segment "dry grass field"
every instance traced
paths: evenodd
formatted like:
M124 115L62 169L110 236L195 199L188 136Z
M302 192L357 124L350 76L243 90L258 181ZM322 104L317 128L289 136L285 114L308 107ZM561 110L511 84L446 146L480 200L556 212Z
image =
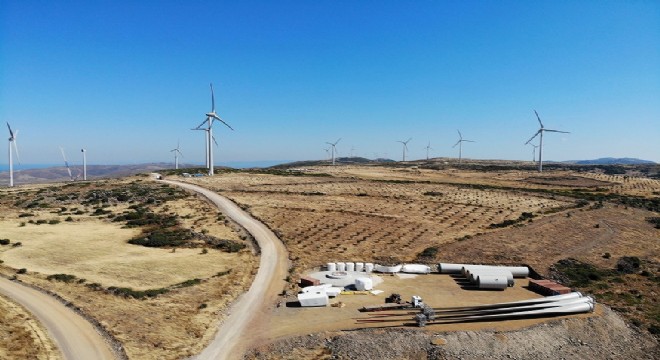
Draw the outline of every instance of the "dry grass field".
M235 298L249 287L258 263L249 238L244 231L219 213L216 208L194 195L138 177L121 180L17 188L0 192L0 201L3 211L0 217L1 238L10 240L9 244L0 246L1 273L53 292L75 305L86 315L96 320L123 346L129 358L150 359L176 359L197 353L211 340L223 312ZM150 247L128 243L132 239L151 239Z
M0 296L0 359L23 359L56 360L61 359L59 352L54 344L38 321L26 310L3 296Z

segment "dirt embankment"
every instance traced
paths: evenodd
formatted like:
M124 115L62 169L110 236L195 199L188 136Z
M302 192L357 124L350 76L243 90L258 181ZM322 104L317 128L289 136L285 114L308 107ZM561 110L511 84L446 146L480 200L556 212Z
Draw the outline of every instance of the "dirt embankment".
M411 330L367 330L347 332L324 333L285 339L253 351L247 355L247 359L293 359L305 356L320 359L538 359L655 359L660 358L660 347L654 338L627 325L622 319L609 309L605 308L602 316L585 319L577 318L563 319L524 329L506 332L486 331L462 331L446 333L433 333L415 329Z

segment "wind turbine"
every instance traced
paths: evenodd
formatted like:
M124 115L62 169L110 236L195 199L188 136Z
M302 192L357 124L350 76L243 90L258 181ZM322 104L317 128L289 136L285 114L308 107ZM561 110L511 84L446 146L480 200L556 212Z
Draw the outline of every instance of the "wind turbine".
M536 162L535 156L536 154L536 148L540 147L539 146L534 144L528 143L526 144L529 145L533 147L532 154L533 152L533 162Z
M464 139L463 138L461 133L458 129L457 131L459 135L459 139L456 144L454 144L453 148L457 146L455 145L459 145L459 164L461 163L462 159L462 143L465 142L475 142L475 141Z
M9 187L14 187L13 174L13 164L12 147L12 143L16 153L16 157L20 165L20 159L16 141L17 133L18 135L18 130L14 133L7 121L7 125L9 132L10 136L8 140L9 152L8 150L9 160L9 170L10 178Z
M407 144L412 138L407 139L409 140L403 141L398 141L396 142L402 143L403 147L403 161L405 162L406 151L408 150L407 148Z
M534 111L535 113L538 121L541 127L540 128L525 144L527 144L531 142L536 136L540 135L540 139L538 147L539 147L539 172L542 172L542 161L543 139L543 133L546 132L569 133L569 132L562 131L556 130L546 129L541 121L540 117L536 111L535 109Z
M209 170L208 175L213 177L214 173L214 166L213 153L212 142L215 142L215 138L213 136L212 131L213 121L219 121L233 131L234 129L217 115L215 111L215 104L213 86L211 82L210 86L211 90L212 103L212 107L211 112L205 114L207 118L196 128L192 130L203 130L207 131L206 138L207 160L207 166ZM206 129L201 127L206 123Z
M331 157L330 152L330 148L325 148L324 150L326 153L328 161L330 161Z
M336 147L337 143L342 139L340 137L336 142L332 143L328 142L325 143L331 145L332 149L332 164L334 167L335 163L335 157Z
M430 147L430 140L428 144L426 148L425 146L426 152L426 159L428 162L429 158L429 150L433 150L434 149Z
M64 161L66 167L71 181L73 181L75 180L73 176L69 165L63 148L61 147L60 146L61 153L63 157Z
M180 146L179 141L177 142L177 146L176 148L171 150L171 152L174 152L175 165L175 169L178 169L178 157L180 154L182 158L183 157L182 153L180 151Z
M83 180L86 181L87 179L87 171L86 154L86 149L82 148L81 151L83 155Z

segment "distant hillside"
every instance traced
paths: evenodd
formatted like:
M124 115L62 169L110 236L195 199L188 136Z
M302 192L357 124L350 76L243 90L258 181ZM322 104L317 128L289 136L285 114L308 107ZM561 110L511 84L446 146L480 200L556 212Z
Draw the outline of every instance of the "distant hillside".
M578 160L564 161L564 163L568 163L582 165L627 165L650 164L656 164L652 161L633 158L617 158L607 157L591 160Z
M394 160L381 158L373 160L361 157L340 157L335 159L335 163L340 165L359 164L372 164L389 163L394 162ZM331 160L308 160L304 161L299 161L276 165L270 168L277 169L284 169L301 167L312 166L320 166L327 165L331 164Z
M109 178L113 178L157 171L165 169L170 169L174 166L170 163L150 163L146 164L120 165L87 165L87 179ZM16 185L56 182L61 182L70 181L69 175L66 167L62 166L45 168L21 170L14 171L14 180ZM82 178L82 167L76 166L71 168L72 175L80 181ZM0 175L0 186L6 186L9 182L9 172L2 172ZM189 165L180 165L183 167Z

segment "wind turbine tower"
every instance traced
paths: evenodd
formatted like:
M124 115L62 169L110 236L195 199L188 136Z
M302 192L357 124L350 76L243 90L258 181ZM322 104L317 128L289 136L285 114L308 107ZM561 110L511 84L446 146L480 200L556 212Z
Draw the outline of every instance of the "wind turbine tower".
M406 151L408 150L407 145L408 142L411 141L412 138L407 139L409 140L403 141L398 141L396 142L402 143L403 147L403 154L402 161L406 162Z
M457 146L458 144L459 148L459 164L461 163L462 159L462 143L465 142L475 142L475 141L464 139L463 138L461 133L458 129L457 131L459 135L459 139L456 144L454 144L453 148Z
M430 147L430 140L428 144L426 148L425 146L426 152L426 159L428 162L429 158L429 150L433 150L434 149Z
M214 173L214 164L212 142L216 141L213 135L212 131L213 121L219 121L233 131L234 129L227 123L218 116L215 111L215 104L213 86L211 82L210 86L211 90L212 106L211 112L205 114L206 118L198 127L192 130L207 130L206 139L207 159L208 163L207 166L209 170L208 175L213 177ZM201 127L206 123L206 129Z
M81 149L81 150L83 157L83 180L86 181L87 179L87 171L86 166L87 168L86 157L86 149Z
M11 128L7 121L7 125L9 132L10 136L8 140L8 145L9 149L8 153L9 157L9 174L10 176L9 187L14 187L13 172L13 161L12 146L14 148L18 162L20 163L20 159L16 141L18 130L15 133Z
M533 152L533 160L531 161L536 162L536 158L535 157L536 153L536 149L540 146L534 144L528 143L527 144L533 147L532 154Z
M546 129L541 121L540 117L536 111L535 109L534 111L535 113L538 121L540 125L540 129L524 144L529 144L535 137L540 135L539 146L538 144L539 150L539 172L542 172L542 162L543 140L543 133L546 132L567 133L571 133L569 132L562 131L556 130Z
M175 169L178 169L178 157L180 154L182 158L183 157L182 153L180 151L180 146L179 141L177 142L177 146L176 148L171 150L171 152L174 152L175 165Z
M335 165L335 161L336 147L337 143L342 139L340 137L338 140L333 143L327 142L326 143L326 144L331 145L332 151L332 163L333 167Z

